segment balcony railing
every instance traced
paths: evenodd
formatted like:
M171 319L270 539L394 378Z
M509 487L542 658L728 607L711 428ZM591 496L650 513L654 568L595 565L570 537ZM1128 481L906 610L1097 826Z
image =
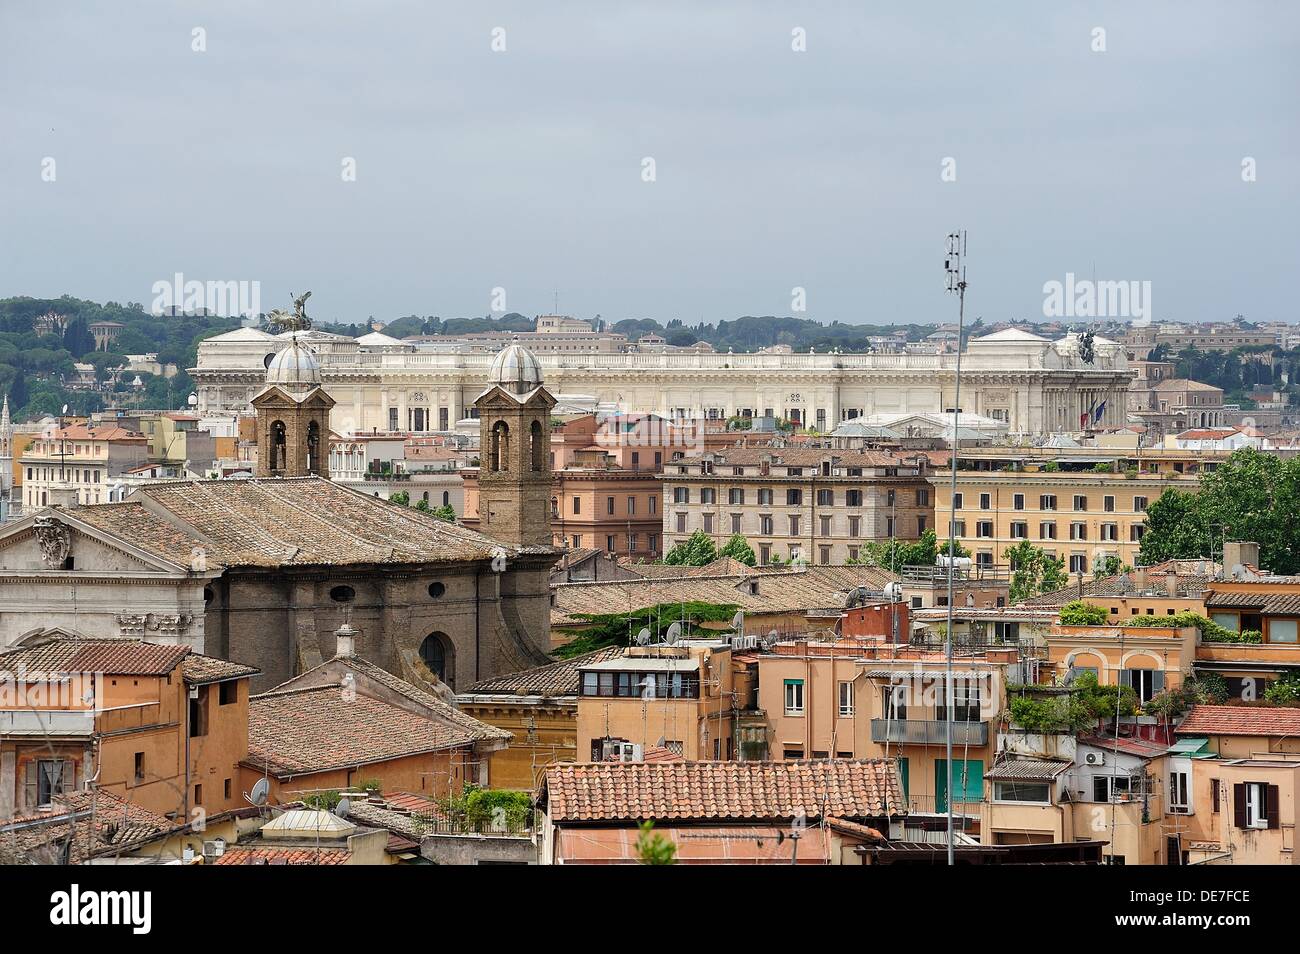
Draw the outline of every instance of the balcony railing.
M872 719L871 724L871 739L877 743L912 744L945 744L947 740L947 722L937 720L896 720ZM956 721L952 725L953 732L952 739L954 745L986 746L989 739L989 723Z

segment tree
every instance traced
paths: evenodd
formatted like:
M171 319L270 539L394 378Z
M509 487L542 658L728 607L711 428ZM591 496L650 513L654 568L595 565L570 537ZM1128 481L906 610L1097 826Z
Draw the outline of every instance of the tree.
M667 865L676 864L676 846L672 841L657 833L653 832L654 822L648 820L640 824L636 848L639 863L647 865Z
M664 556L663 563L673 565L702 566L714 561L718 556L717 549L710 536L701 531L695 531L688 540L675 546Z
M1227 460L1201 478L1199 489L1194 492L1167 490L1148 509L1141 549L1142 562L1148 564L1174 558L1220 558L1219 548L1225 538L1259 543L1261 566L1279 575L1300 573L1300 521L1294 517L1300 510L1300 458L1283 459L1248 447L1234 452Z
M88 329L88 324L84 318L78 317L70 321L63 335L63 345L66 350L78 358L95 350L95 341Z
M735 533L718 552L718 557L729 557L752 567L757 565L757 559L754 551L744 536Z
M409 493L404 490L391 494L388 499L390 502L404 506L409 506Z
M423 513L427 514L432 512L432 509L427 500L427 499L422 498L415 504L415 509Z
M1067 585L1068 579L1063 560L1049 556L1046 551L1026 541L1005 549L1004 554L1013 569L1009 590L1009 598L1012 603L1022 602L1041 593L1058 590Z
M1119 556L1109 555L1096 562L1093 574L1095 579L1110 577L1129 572L1132 568L1125 565Z
M858 563L873 563L897 574L903 566L935 566L938 556L949 554L949 541L945 540L940 546L934 529L926 529L918 540L909 542L894 540L865 542L863 546L864 556ZM955 547L955 556L960 557L969 557L969 552L958 542Z
M432 510L432 515L436 518L448 522L455 523L457 519L457 515L454 508L449 504L438 507Z

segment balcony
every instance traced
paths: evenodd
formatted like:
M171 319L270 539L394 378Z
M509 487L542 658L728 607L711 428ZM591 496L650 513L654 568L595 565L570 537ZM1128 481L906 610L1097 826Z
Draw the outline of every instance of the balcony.
M938 720L896 720L872 719L871 724L871 740L876 743L909 744L923 745L934 744L945 744L947 740L947 722ZM989 738L989 722L953 722L953 733L952 740L954 745L987 746Z
M95 732L95 719L84 710L27 710L0 710L0 737L21 736L73 736L88 737Z

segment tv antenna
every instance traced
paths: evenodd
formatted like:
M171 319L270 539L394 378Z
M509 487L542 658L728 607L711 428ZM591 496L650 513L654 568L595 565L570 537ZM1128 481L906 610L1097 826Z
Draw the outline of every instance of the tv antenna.
M954 383L953 424L950 459L951 470L947 588L947 623L945 635L945 733L946 771L951 772L953 764L953 729L954 685L953 681L954 569L956 513L957 477L960 437L959 425L961 408L960 391L961 358L963 347L964 313L964 297L967 286L965 260L966 252L966 232L962 230L947 235L945 261L946 291L958 295L959 307ZM947 812L947 864L951 866L955 865L953 796L950 778L948 785Z

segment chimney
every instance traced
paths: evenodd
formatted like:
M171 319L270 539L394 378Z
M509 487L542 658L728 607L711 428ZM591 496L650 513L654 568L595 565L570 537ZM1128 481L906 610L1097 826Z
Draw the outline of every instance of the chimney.
M1148 585L1147 567L1136 567L1133 571L1132 578L1135 591L1139 593L1146 592Z
M66 483L54 484L49 488L47 497L49 506L59 507L65 510L75 510L79 505L79 497L76 488Z
M1177 598L1179 590L1178 575L1172 570L1165 573L1165 588L1167 596L1171 598Z
M355 655L355 639L358 633L350 624L346 622L336 630L336 657L351 657Z
M1259 568L1259 544L1254 542L1238 541L1225 541L1223 547L1223 569L1226 577L1231 577L1233 567L1237 565L1248 565Z

